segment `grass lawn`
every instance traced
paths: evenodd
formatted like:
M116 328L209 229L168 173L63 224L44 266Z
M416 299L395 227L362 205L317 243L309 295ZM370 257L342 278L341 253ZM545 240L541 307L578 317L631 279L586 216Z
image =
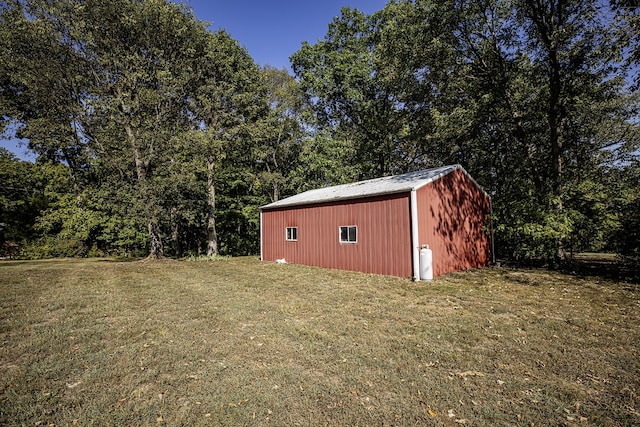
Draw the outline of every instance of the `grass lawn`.
M260 263L254 257L209 262L122 262L107 260L60 260L36 262L0 261L0 425L288 425L360 425L531 426L563 425L640 426L640 287L592 277L576 277L540 270L493 268L447 275L429 283L301 266Z

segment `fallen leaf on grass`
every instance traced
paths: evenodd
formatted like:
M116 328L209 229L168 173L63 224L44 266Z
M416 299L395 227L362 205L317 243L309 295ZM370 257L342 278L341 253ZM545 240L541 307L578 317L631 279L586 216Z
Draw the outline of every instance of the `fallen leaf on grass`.
M485 375L484 373L476 371L466 371L458 373L457 374L458 376L464 379L465 379L468 377L484 377Z
M233 402L228 403L228 407L237 407L241 406L245 404L250 400L248 399L244 399L238 402L237 403ZM200 404L200 402L196 402L196 404Z
M432 417L436 417L437 415L437 413L430 409L427 410L427 411L430 416Z

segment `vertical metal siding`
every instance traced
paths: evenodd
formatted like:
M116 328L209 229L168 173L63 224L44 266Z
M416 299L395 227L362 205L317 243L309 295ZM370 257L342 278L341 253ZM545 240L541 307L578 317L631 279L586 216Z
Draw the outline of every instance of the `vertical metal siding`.
M284 258L286 262L379 274L407 277L412 276L411 253L411 241L409 193L306 206L302 206L262 211L263 259L269 261ZM358 226L358 242L354 244L340 244L339 239L339 226ZM298 227L298 242L285 242L285 227Z
M454 271L480 267L489 264L491 257L490 237L485 229L490 212L490 202L488 196L481 191L464 172L458 169L431 183L417 191L419 224L419 234L420 244L429 244L433 254L433 267L434 277Z

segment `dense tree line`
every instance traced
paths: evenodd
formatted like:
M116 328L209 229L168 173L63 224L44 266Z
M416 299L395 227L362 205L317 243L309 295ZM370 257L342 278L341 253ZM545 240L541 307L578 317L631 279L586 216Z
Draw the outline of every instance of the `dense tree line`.
M258 246L258 206L268 201L265 188L289 162L267 169L278 153L263 152L266 145L295 145L299 137L286 114L286 102L295 105L292 77L279 70L261 70L240 44L223 31L211 32L182 5L162 0L117 0L102 2L34 1L3 1L0 41L3 124L17 126L17 136L29 139L29 147L39 155L36 167L54 164L66 166L67 176L54 178L57 192L43 195L46 202L34 220L32 235L18 236L14 227L6 226L8 237L31 242L30 251L47 255L85 255L91 253L134 255L146 253L153 257L194 253L255 253ZM283 99L277 107L276 95Z
M13 0L0 2L0 102L3 128L12 125L39 157L33 165L3 152L0 234L4 246L21 244L23 256L114 254L126 255L251 254L259 250L259 206L306 189L460 162L492 196L496 248L500 257L564 262L575 250L615 251L637 261L639 257L640 147L638 87L640 12L635 2L582 0L396 0L371 16L346 7L329 25L326 37L314 44L305 43L291 58L295 77L272 67L259 68L245 50L225 31L212 32L183 5L165 0L112 0L108 2Z

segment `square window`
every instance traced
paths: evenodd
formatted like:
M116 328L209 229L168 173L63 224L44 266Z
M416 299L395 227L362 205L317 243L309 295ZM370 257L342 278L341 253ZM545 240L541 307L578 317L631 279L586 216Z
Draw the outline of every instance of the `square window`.
M341 226L339 230L340 232L340 243L357 243L357 226Z
M298 228L296 227L287 227L286 230L286 240L289 241L297 241L298 239L298 235L297 237L298 232Z

